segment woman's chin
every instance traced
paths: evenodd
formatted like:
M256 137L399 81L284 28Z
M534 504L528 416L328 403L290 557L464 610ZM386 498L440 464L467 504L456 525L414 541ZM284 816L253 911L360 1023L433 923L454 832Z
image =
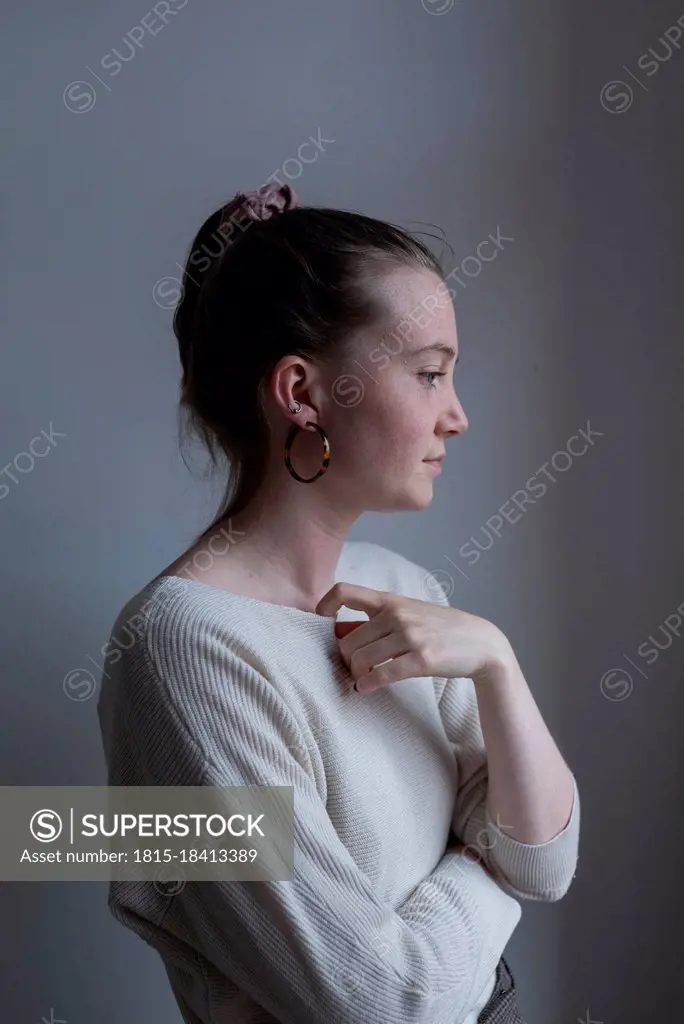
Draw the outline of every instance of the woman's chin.
M400 498L400 503L396 506L398 510L411 511L416 511L430 506L434 496L434 488L431 480L428 483L422 482L414 487L409 491L405 491Z
M384 487L379 494L377 488L373 495L366 494L365 510L381 512L406 511L417 511L430 506L434 496L434 485L430 474L425 474L419 479L415 478L401 487Z

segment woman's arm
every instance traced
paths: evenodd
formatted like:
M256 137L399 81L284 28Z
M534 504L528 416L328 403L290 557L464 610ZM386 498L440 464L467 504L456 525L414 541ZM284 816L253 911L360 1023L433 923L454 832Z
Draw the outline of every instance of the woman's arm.
M531 693L510 644L505 643L503 658L486 672L471 678L448 678L438 703L441 717L459 767L459 787L451 825L458 844L446 848L455 852L462 841L464 854L480 861L499 882L520 898L548 901L558 900L568 891L577 867L580 824L580 799L576 781L560 754ZM439 582L421 567L422 591L434 602L450 608L450 603Z
M488 807L493 819L505 823L506 834L522 844L543 844L553 839L569 824L575 801L575 781L548 729L524 677L512 648L507 656L481 676L474 678L479 714L488 760Z
M536 833L530 829L529 818L516 818L516 808L533 806L539 787L545 788L544 768L535 758L536 747L527 722L525 701L516 704L516 691L488 690L483 679L476 683L470 678L453 678L446 681L439 703L440 714L457 764L458 786L452 821L454 835L468 847L463 853L482 862L496 880L519 898L548 901L558 900L567 892L576 871L580 822L579 795L574 777L570 775L573 791L572 813L560 800L561 813L552 827L554 834L535 843ZM557 816L557 797L552 788L542 795ZM502 801L497 783L501 781L505 793ZM535 786L528 787L531 774ZM532 827L538 827L533 816Z

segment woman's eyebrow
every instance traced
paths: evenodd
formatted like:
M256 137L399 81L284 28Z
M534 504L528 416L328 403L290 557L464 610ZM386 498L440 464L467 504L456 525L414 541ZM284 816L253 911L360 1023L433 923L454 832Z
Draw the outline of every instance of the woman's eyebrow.
M451 346L442 342L434 342L413 351L412 354L417 355L426 351L438 351L443 353L452 358L456 357L454 362L458 363L460 357L460 353L456 356L456 350Z

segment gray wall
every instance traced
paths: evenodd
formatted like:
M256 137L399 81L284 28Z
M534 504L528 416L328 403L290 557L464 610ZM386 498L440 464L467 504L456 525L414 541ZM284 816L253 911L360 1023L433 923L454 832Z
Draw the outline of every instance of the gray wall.
M462 268L456 306L462 357L458 379L471 430L451 448L432 506L418 516L366 516L351 534L392 547L453 579L452 604L491 618L508 634L548 724L579 781L583 811L579 874L559 905L528 904L507 952L530 1024L578 1020L641 1022L682 1011L681 868L683 615L674 610L684 602L681 286L681 130L684 60L675 30L671 58L656 66L638 61L683 16L679 4L572 0L455 0L397 0L231 4L189 2L164 22L146 6L124 0L113 6L82 3L17 5L6 36L3 75L6 200L2 316L5 344L0 406L2 420L3 686L1 778L3 785L99 784L105 780L94 699L72 700L62 683L69 670L93 664L122 602L178 554L213 513L218 490L187 470L177 451L176 404L179 369L170 318L178 264L203 216L240 188L256 188L275 172L290 180L305 202L353 208L415 227L443 226ZM17 1021L180 1022L158 956L107 916L105 884L0 883L4 1017ZM502 505L509 515L476 563L459 551L471 536L488 545L484 530ZM330 143L301 171L291 157L318 130ZM584 455L557 455L587 422L598 435ZM498 231L508 238L493 262L476 264L477 244ZM47 455L30 460L32 438L56 431ZM141 41L133 58L116 69L128 32ZM507 502L520 490L535 498L515 515ZM664 646L671 646L649 655L641 645L651 634Z

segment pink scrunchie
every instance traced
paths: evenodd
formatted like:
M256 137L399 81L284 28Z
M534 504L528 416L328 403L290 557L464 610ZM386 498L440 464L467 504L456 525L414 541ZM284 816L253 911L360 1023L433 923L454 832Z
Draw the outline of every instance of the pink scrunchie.
M278 185L274 183L269 183L256 190L238 192L230 202L223 207L219 224L219 228L231 219L234 214L238 211L248 219L254 221L265 221L275 214L284 212L299 206L299 199L293 188L287 184Z

